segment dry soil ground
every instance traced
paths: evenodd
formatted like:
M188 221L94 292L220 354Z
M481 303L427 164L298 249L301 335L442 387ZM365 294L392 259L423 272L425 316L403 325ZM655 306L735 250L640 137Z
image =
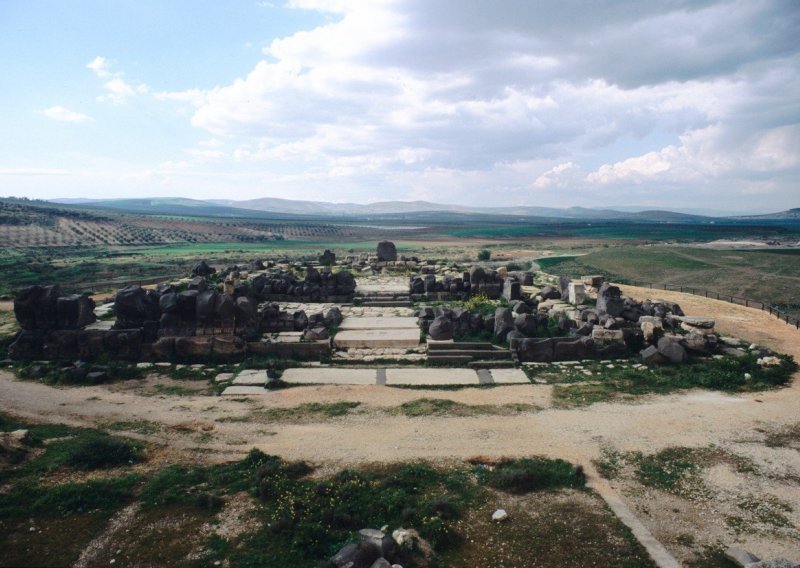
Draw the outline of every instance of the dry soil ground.
M154 376L138 381L91 387L56 388L18 379L4 370L0 374L0 410L29 419L80 425L101 425L113 422L152 423L147 438L164 444L164 452L195 455L195 459L224 460L239 456L252 447L290 459L306 459L327 470L360 463L405 461L420 458L441 461L461 460L479 455L498 457L540 454L589 465L606 451L653 453L673 445L700 448L713 445L732 455L750 459L756 470L740 472L722 462L703 471L703 482L708 491L700 498L688 498L645 487L625 475L611 482L652 533L679 559L689 560L704 547L739 542L763 557L773 555L798 557L800 542L800 452L796 446L767 447L766 435L788 429L800 421L800 381L796 379L790 387L763 393L729 395L700 390L668 395L643 397L630 402L600 403L577 409L553 408L550 385L532 385L450 391L407 390L376 386L318 386L287 389L259 397L235 399L198 395L175 396L154 394L153 385L172 381ZM680 302L686 313L715 317L719 333L736 336L800 358L800 332L763 312L703 298L659 291L656 296ZM398 405L423 397L444 398L468 404L495 405L526 402L540 409L510 415L442 416L407 417L395 411ZM271 420L258 412L272 408L293 408L306 402L360 401L356 411L339 418ZM746 507L748 499L763 502L777 501L786 523L772 524ZM652 295L650 290L625 287L625 293L641 299Z

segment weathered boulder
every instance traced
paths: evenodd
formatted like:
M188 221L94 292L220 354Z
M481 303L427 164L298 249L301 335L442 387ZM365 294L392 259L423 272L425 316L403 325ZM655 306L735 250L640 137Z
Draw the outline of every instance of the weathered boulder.
M535 334L537 329L537 317L529 313L525 313L517 316L514 320L514 328L525 336L531 336Z
M142 329L116 329L106 332L103 338L103 346L106 352L113 354L115 357L129 359L138 359L140 354L142 342Z
M470 283L474 286L479 284L483 282L486 278L486 274L483 268L479 266L471 266L469 273L469 279Z
M192 270L192 274L195 276L205 277L210 275L216 273L216 269L210 266L205 260L202 260L196 264Z
M520 283L515 280L507 277L504 281L503 290L503 296L509 301L519 300L521 292Z
M576 305L581 304L586 300L586 288L583 284L579 284L576 282L570 282L567 288L567 295L565 296L570 304Z
M334 265L336 261L336 257L334 253L328 249L326 249L323 254L319 256L318 261L320 265L327 266Z
M594 326L591 336L596 343L616 343L624 341L624 332L620 329L609 329L599 326Z
M356 287L356 283L352 273L346 270L341 270L335 274L335 284L337 293L341 295L348 295L353 293Z
M646 348L640 352L640 356L644 364L649 365L657 365L666 362L666 358L660 354L657 347L653 345Z
M305 331L303 336L304 340L309 341L319 341L328 339L330 335L328 331L324 326L320 325L315 326L311 327Z
M538 294L540 296L545 300L552 299L561 299L561 295L560 291L556 288L552 286L546 286L540 290Z
M539 339L530 338L519 340L517 344L517 351L518 359L522 362L548 362L553 360L554 354L554 350L553 339L549 338Z
M658 352L670 362L673 363L684 363L688 358L686 350L676 338L669 336L664 336L658 340L657 346Z
M129 286L118 292L114 302L114 308L117 320L114 326L117 329L129 329L142 327L146 321L158 321L160 317L159 298L157 293L153 290L146 290L138 286Z
M588 337L561 337L552 339L553 347L553 357L555 361L566 360L580 360L592 358L595 354L594 347L594 341Z
M418 312L417 315L418 318L427 319L432 319L435 317L433 309L430 307L421 307Z
M434 340L448 340L453 339L453 327L452 322L449 317L442 315L436 317L430 325L428 331L429 337Z
M41 357L45 339L45 331L38 329L33 329L29 330L23 329L17 336L14 342L9 346L8 351L9 355L15 359L33 359Z
M625 304L621 297L621 291L617 286L613 286L605 281L598 290L596 308L599 314L607 313L612 316L616 317L620 316L625 309Z
M184 359L200 359L210 357L212 346L212 337L195 336L197 337L180 337L175 339L175 352L178 357Z
M337 327L343 322L343 317L340 308L337 306L333 306L325 313L324 320L325 326L329 328Z
M569 296L569 285L571 281L568 277L562 275L557 277L556 284L556 288L559 290L561 299L567 299Z
M66 330L68 329L73 330L80 329L96 321L96 318L94 313L95 303L92 299L86 296L76 294L59 298L57 300L57 307L58 329Z
M246 349L246 343L244 339L235 335L227 336L222 336L218 335L213 337L211 345L211 353L215 356L223 358L230 358L234 356L243 354Z
M584 275L581 279L585 286L594 288L598 290L605 280L604 276L600 275Z
M716 335L707 335L700 333L692 332L683 337L682 343L686 348L690 352L701 355L710 355L716 351L717 344Z
M376 252L379 262L392 262L397 260L397 253L396 248L393 242L389 241L380 241L377 246Z
M20 327L24 330L32 330L36 329L45 330L56 329L58 325L58 312L57 305L59 294L59 286L43 286L33 285L18 291L14 299L14 312Z
M423 278L416 276L411 279L410 288L410 294L423 294L425 291L425 284Z
M499 340L503 341L508 333L514 329L514 321L511 310L509 308L499 307L495 310L494 319L494 336Z
M175 337L161 337L152 344L151 353L154 360L161 361L169 361L175 356Z

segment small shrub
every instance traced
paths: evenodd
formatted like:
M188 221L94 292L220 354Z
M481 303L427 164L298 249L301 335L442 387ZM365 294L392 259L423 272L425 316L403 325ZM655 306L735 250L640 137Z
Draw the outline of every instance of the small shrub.
M140 458L140 449L129 441L121 438L104 435L96 435L78 439L71 449L67 464L79 469L92 470L131 464Z
M487 249L483 249L478 253L477 260L482 261L489 261L491 257L491 251Z
M501 461L494 469L484 469L480 471L483 482L492 487L512 493L520 494L534 491L569 487L578 488L585 486L585 475L582 469L560 459L553 459L540 457Z

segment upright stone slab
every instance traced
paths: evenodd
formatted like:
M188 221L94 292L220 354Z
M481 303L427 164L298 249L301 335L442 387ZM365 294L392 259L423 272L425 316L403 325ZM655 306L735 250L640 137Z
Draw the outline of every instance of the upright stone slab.
M504 281L503 292L503 296L509 301L520 300L520 283L510 278L506 278Z
M569 303L575 305L581 304L585 301L586 295L585 286L574 282L570 282L568 286L568 295Z

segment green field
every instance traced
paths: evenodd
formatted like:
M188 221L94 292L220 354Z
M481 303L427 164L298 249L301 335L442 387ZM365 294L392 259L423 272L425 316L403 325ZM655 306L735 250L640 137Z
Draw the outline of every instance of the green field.
M637 246L605 248L584 255L568 256L536 260L542 269L554 274L578 277L588 274L602 274L615 281L624 282L679 286L709 290L721 294L758 300L795 314L800 314L800 249L771 250L716 250L692 247Z
M647 241L669 241L688 242L729 238L756 237L766 238L787 237L800 234L800 225L791 223L781 224L774 223L754 224L686 224L670 223L572 222L570 223L551 223L508 225L449 230L447 234L462 238L514 239L527 238L574 238L598 240Z

